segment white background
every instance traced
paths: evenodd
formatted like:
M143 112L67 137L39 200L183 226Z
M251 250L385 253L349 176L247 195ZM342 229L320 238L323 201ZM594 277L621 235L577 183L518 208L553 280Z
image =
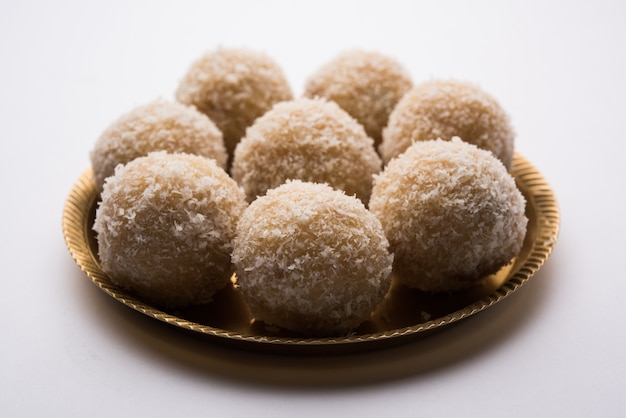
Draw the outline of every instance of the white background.
M214 415L235 416L422 416L617 417L626 415L626 274L621 263L626 253L623 209L626 94L626 3L618 1L429 2L311 1L41 2L0 2L0 225L0 365L0 416L183 416ZM416 82L433 78L454 78L477 82L500 101L512 118L517 134L516 148L544 174L555 191L562 211L560 239L549 261L531 281L507 300L445 332L385 351L342 357L294 358L253 354L218 346L142 316L106 296L80 272L65 247L60 227L63 204L75 180L89 165L89 153L100 132L122 113L158 97L170 98L190 63L204 52L219 46L247 46L267 52L283 67L296 94L300 94L308 74L342 50L357 47L383 52L403 62Z

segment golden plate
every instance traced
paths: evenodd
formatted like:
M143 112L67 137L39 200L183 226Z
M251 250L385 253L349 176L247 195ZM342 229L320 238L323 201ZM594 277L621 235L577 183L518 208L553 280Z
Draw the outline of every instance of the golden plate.
M327 352L354 351L395 344L457 322L493 306L517 290L533 276L547 259L557 240L560 216L558 206L552 190L539 171L521 156L516 154L511 171L527 201L526 214L529 219L527 234L522 250L513 262L485 280L482 285L467 290L445 294L430 294L410 289L394 281L387 297L370 319L349 336L328 338L307 338L286 333L251 320L248 309L237 291L231 285L217 293L211 303L203 306L168 312L157 309L143 302L112 283L102 270L98 259L96 238L92 229L98 198L91 169L86 170L75 184L66 202L63 215L63 231L66 243L74 260L92 281L109 295L129 307L153 318L175 326L208 336L213 340L231 343L248 348L268 349L275 351L323 353Z

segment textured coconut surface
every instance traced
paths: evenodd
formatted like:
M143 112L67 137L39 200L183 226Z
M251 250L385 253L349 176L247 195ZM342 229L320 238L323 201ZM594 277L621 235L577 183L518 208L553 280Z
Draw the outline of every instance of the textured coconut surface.
M214 160L189 154L171 154L157 152L136 159L124 166L119 166L114 175L107 179L96 214L94 229L97 233L98 253L103 269L116 284L128 289L150 303L165 307L179 307L211 301L212 294L228 282L233 270L230 259L237 221L247 204L243 192L238 186Z
M359 200L323 184L296 181L290 181L252 202L241 217L234 246L233 259L237 273L237 283L254 317L269 324L310 335L320 336L345 334L367 320L389 289L393 256L389 254L388 243L380 223Z
M410 76L400 63L394 59L378 52L359 50L349 50L340 54L313 73L306 82L305 93L307 97L323 97L335 102L363 125L368 135L374 139L376 147L380 143L382 136L382 130L387 124L389 115L403 95L413 86Z
M380 173L382 165L381 159L376 152L372 140L357 121L335 103L321 98L314 99L300 98L295 100L276 104L271 110L257 120L247 131L246 136L237 147L231 171L234 179L240 183L250 201L290 179L297 179L310 182L327 183L333 187L344 191L349 195L355 195L366 203L369 199L374 174Z
M409 286L428 291L448 291L468 287L486 275L493 273L511 261L519 252L523 244L528 220L525 215L525 199L502 163L489 152L455 138L450 141L418 141L387 165L383 173L376 177L369 209L380 219L395 256L395 267L403 282Z
M379 149L385 163L402 153L414 142L419 141L441 139L448 140L456 136L483 149L489 150L509 168L513 159L515 135L508 116L499 103L490 95L478 86L467 82L450 80L431 80L415 86L402 98L390 115L388 124L383 131L383 139Z
M195 108L178 103L161 100L157 100L138 107L123 115L106 129L97 140L91 153L92 166L97 186L100 191L106 177L113 175L117 164L125 164L136 158L155 151L164 151L196 154L215 159L220 167L226 168L227 156L222 134L213 122L205 115L199 112Z
M262 115L278 102L293 99L293 94L281 67L267 54L247 49L227 48L220 48L205 54L193 63L180 83L175 95L179 101L194 106L211 118L223 133L227 151L231 156L236 145L245 134L245 130L258 117Z

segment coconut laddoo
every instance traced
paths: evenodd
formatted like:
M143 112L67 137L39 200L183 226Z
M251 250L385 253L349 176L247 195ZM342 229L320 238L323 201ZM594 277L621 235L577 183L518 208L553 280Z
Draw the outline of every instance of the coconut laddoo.
M227 156L221 132L209 118L192 107L178 103L161 100L155 101L138 107L123 115L106 129L97 140L91 154L92 167L97 188L101 191L105 179L113 174L117 165L126 163L155 151L180 152L200 155L215 159L220 167L226 168Z
M377 148L381 140L383 128L387 125L389 115L403 95L412 88L412 81L406 70L395 60L385 55L375 52L359 50L350 50L342 53L321 67L308 78L305 87L305 96L312 98L318 96L334 101L364 126L365 130L369 136L373 138Z
M508 116L498 102L489 94L477 86L466 82L439 80L432 80L415 86L399 102L390 115L388 124L383 131L383 139L379 149L385 164L408 148L413 142L438 139L449 140L455 136L480 148L488 150L501 160L507 169L510 168L514 152L514 143L515 135Z
M246 128L252 124L255 119L263 114L278 102L293 99L292 91L281 68L266 54L246 49L221 48L204 55L193 63L180 83L176 92L176 97L180 102L194 106L213 120L223 134L227 151L231 157L236 145L244 135Z
M295 100L276 104L271 110L257 120L247 131L246 135L236 148L231 172L234 179L243 187L249 201L265 194L267 190L278 186L290 179L297 179L310 182L327 183L333 187L344 191L349 195L355 195L367 204L369 198L374 174L380 172L382 163L374 148L372 139L367 136L362 126L335 103L321 98L312 99L300 98Z
M437 292L457 290L476 284L485 276L494 273L512 261L522 248L528 220L525 215L525 199L502 163L489 152L455 138L450 141L417 141L402 154L390 162L381 175L376 177L369 208L380 220L395 257L394 267L401 282L417 289Z
M233 272L230 256L237 222L246 205L244 194L238 186L214 160L190 154L168 154L164 152L155 152L118 167L114 175L106 179L93 228L97 234L99 259L103 270L114 283L130 291L145 301L161 307L176 308L209 302L215 292L227 284Z
M294 179L274 189L250 204L242 216L237 229L232 259L237 271L237 284L255 318L271 325L313 336L345 335L368 319L389 289L393 258L388 251L388 242L378 221L358 199L323 184L302 182Z

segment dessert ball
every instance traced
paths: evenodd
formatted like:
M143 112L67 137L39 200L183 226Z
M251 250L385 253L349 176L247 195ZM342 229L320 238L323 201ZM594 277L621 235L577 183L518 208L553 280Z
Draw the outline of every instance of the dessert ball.
M180 102L194 106L212 119L223 133L227 151L231 155L236 145L244 135L246 128L252 124L255 119L265 113L275 103L293 98L291 89L280 67L269 57L262 53L244 49L229 49L223 48L205 54L192 65L180 83L175 96Z
M156 152L136 159L116 169L115 174L106 180L97 212L94 229L97 233L98 253L103 270L113 282L135 294L145 301L167 309L209 302L214 293L228 283L233 271L230 259L237 222L247 204L240 188L214 160L190 154L171 154Z
M115 168L118 164L123 164L154 151L180 152L196 154L215 159L220 167L226 167L227 156L221 132L209 118L192 107L157 99L157 101L138 107L123 115L103 132L97 141L91 155L92 166L97 187L100 191L106 177L113 175Z
M344 191L349 195L355 195L365 203L369 199L374 174L380 172L382 163L374 148L372 139L367 136L362 126L335 103L320 98L314 99L300 98L293 101L279 103L264 115L256 120L236 149L231 172L234 178L244 189L249 201L265 194L267 190L279 186L289 179L296 179L313 182L326 183L333 187Z
M407 285L421 290L438 292L462 289L478 283L484 276L494 273L509 263L521 250L526 232L525 199L502 163L489 152L455 138L450 141L421 141L414 144L390 163L375 181L369 208L380 220L395 257L395 268L400 280Z
M392 112L387 126L383 131L383 139L379 149L385 163L403 152L414 142L419 141L439 139L449 140L456 136L469 143L490 151L503 162L506 168L510 168L514 152L514 133L507 115L496 100L477 86L465 82L434 80L416 86L403 97Z
M271 325L313 336L345 335L367 319L389 289L393 258L388 249L388 242L378 221L359 200L323 184L294 181L287 182L251 203L242 216L237 231L233 254L237 275L237 283L254 317Z
M341 54L317 70L308 80L305 87L305 97L323 97L335 102L363 125L368 135L374 139L376 147L380 143L382 136L382 129L386 126L389 115L400 99L413 86L410 77L403 67L394 59L378 53L359 50L351 50Z

